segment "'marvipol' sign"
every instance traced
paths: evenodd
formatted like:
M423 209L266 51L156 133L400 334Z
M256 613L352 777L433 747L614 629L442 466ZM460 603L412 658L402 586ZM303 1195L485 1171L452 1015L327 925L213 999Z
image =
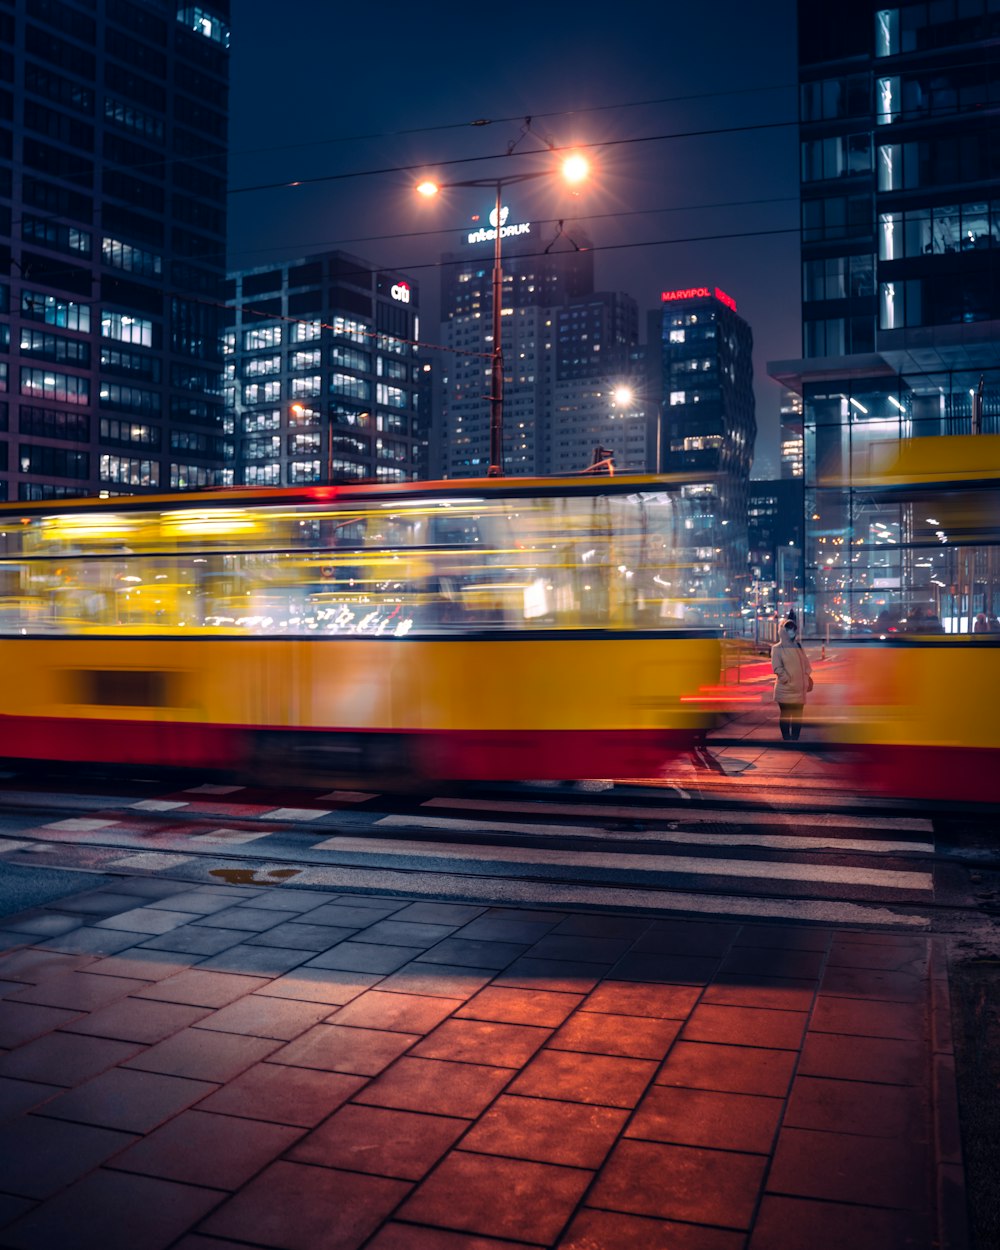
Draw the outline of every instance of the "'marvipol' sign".
M473 244L496 240L498 226L496 208L489 213L490 229L482 227L468 233L467 244ZM502 206L501 211L499 225L501 239L518 235L526 235L530 233L531 223L527 222L507 225L509 210L507 206Z
M716 298L735 312L737 308L736 301L730 296L717 287L712 288L702 287L688 288L661 292L661 302L669 302L699 298Z

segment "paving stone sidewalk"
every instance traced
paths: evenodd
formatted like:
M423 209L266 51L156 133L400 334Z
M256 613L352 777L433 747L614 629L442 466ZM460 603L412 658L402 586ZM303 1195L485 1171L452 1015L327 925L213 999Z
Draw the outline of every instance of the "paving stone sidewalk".
M22 1250L202 1250L239 1245L310 1250L493 1250L514 1246L588 1250L920 1250L962 1246L963 1197L944 964L931 936L480 906L269 887L203 886L162 878L123 876L0 923L0 1246Z

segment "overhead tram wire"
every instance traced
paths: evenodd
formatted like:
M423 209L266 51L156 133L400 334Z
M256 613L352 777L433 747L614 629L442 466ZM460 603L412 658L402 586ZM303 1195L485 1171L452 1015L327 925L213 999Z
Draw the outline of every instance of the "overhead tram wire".
M441 132L519 123L523 120L523 114L509 117L482 118L362 134L338 136L306 142L269 147L239 149L230 155L258 155L274 152L285 152L297 149L311 149L328 145L404 137ZM566 119L595 113L690 102L787 90L797 90L798 83L790 82L726 90L636 101L624 101L565 110L531 113L532 118L545 120Z
M652 107L782 91L798 91L799 82L786 82L634 101L622 101L563 110L529 111L529 115L538 120L555 120L635 108ZM518 123L523 120L524 113L508 117L481 118L414 127L343 136L264 148L246 148L230 151L229 155L257 155L273 152L285 152L301 148L306 150L328 145L385 139ZM957 70L981 67L982 63L961 61L939 66L939 70Z
M383 176L389 174L412 174L426 171L428 167L441 168L504 160L524 156L538 156L537 152L511 152L503 151L489 154L436 160L424 160L418 163L388 166L265 183L233 188L229 192L230 196L270 190L282 190L365 177ZM800 124L796 118L777 122L756 123L742 126L730 126L597 141L553 146L554 152L605 149L678 139L722 136L796 127Z
M575 215L571 218L574 223L589 223L607 220L619 221L633 217L651 216L664 213L699 212L720 209L744 208L794 202L799 198L797 194L744 200L720 201L712 203L668 206L608 213ZM343 247L369 243L428 238L456 234L467 227L463 226L448 226L427 230L369 236L356 236L333 241L318 241L293 245L292 251L303 254L313 251L337 250ZM244 249L235 255L248 257L257 252L273 252L273 247L265 248ZM533 218L541 226L555 225L560 218ZM411 268L415 266L396 266L393 268Z
M129 172L140 172L149 168L165 168L177 164L196 164L241 156L301 148L306 150L334 143L371 141L375 139L516 123L524 120L524 113L512 117L484 118L354 136L344 136L270 148L250 149L232 149L224 144L203 155L163 156L149 161L125 163L106 161L108 167ZM798 83L782 83L638 101L629 101L564 110L528 113L532 118L550 120L625 109L721 98L797 88ZM439 167L501 158L512 154L505 152L491 155L423 162L419 165L390 166L373 170L353 171L308 179L288 180L256 186L230 189L227 194L239 194L257 190L278 189L318 182L424 169L429 165ZM573 148L597 148L670 139L738 133L756 129L770 129L799 125L797 117L790 120L739 127L724 127L705 130L597 141L590 144L574 143ZM953 120L965 114L980 114L977 105L964 109L949 110L947 116ZM65 174L62 181L89 183L90 175L85 173ZM940 70L979 67L980 62L960 62L939 66ZM38 212L40 219L61 219L65 214ZM512 155L531 155L526 152Z
M308 150L339 143L366 142L381 139L516 123L524 120L524 114L510 117L483 118L353 136L343 136L275 147L233 149L225 145L215 145L212 151L202 155L164 156L144 161L126 163L105 161L106 166L120 171L139 173L151 169L165 169L180 164L196 165L221 161L228 163L235 156L250 156L301 149ZM537 119L556 119L601 112L746 95L795 88L795 83L785 83L639 101L626 101L567 110L530 113ZM366 176L371 173L402 172L426 166L413 166L328 176L332 178ZM89 184L90 175L83 172L64 176L63 181ZM35 215L42 219L60 219L65 214L41 212ZM303 185L303 179L272 184L276 187ZM463 159L430 162L439 166L464 163ZM259 188L240 188L226 191L228 195ZM472 160L491 160L491 156L466 158Z

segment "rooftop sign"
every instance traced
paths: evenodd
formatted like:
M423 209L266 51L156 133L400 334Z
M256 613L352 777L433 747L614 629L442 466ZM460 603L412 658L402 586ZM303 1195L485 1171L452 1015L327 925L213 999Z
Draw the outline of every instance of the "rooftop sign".
M700 298L715 298L730 308L735 312L737 308L736 301L718 287L710 288L703 286L661 292L661 302L670 302Z
M510 209L506 206L501 207L499 226L501 239L519 235L526 235L530 233L531 223L527 222L508 225L507 221ZM468 233L467 243L473 244L496 240L497 232L497 213L495 208L489 213L490 229L481 227Z

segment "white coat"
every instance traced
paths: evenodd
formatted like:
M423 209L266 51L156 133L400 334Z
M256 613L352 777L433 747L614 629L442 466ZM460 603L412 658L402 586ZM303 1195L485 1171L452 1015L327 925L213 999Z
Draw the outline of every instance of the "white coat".
M804 704L808 693L810 675L812 670L808 657L798 642L785 638L772 646L771 653L772 668L775 674L774 700L780 704Z

